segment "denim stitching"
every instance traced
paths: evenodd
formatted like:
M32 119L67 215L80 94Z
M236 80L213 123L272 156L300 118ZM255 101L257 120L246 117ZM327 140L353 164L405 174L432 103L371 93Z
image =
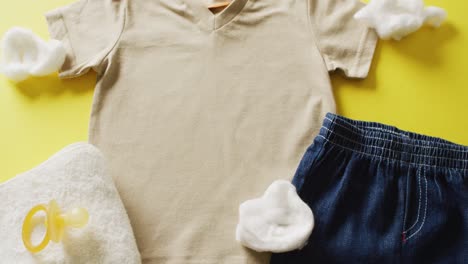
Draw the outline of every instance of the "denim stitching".
M395 135L401 136L408 137L407 135L390 130L382 128L369 126L363 127L364 126L359 126L355 124L349 123L348 121L341 119L339 119L339 120L348 124L354 127L358 130L361 131L366 131L362 128L377 130L378 131L388 132ZM336 123L337 122L330 119L327 117L324 118L332 122ZM343 125L339 124L337 124L343 127L344 127ZM353 132L355 131L350 130Z
M321 127L336 135L342 138L359 145L366 147L377 148L382 150L386 150L394 152L403 153L410 153L408 152L407 152L395 150L390 149L385 147L381 147L372 145L367 145L360 143L362 142L355 141L337 133L332 131L325 127ZM445 157L435 156L431 155L415 154L412 156L419 157L425 157L435 159L442 159L456 161L461 161L465 162L468 160L464 159L457 159ZM376 155L368 154L375 157ZM321 136L325 138L324 136L320 135ZM379 157L381 157L382 156L377 156Z
M419 228L413 234L409 236L406 240L407 241L413 237L418 233L420 232L425 223L427 212L427 208L428 198L427 194L428 188L427 183L428 185L426 176L424 173L425 185L425 201L424 216L421 224Z
M453 146L455 147L453 149L449 148L448 149L446 148L434 146L416 146L417 148L432 149L442 149L451 151L464 153L468 153L468 150L461 150L455 149L459 147L457 146ZM412 146L415 144L413 144L402 142L396 142L393 140L391 140L379 137L367 136L367 135L362 137L367 138L379 140L391 142L396 144ZM339 124L335 124L341 126L346 129L354 133L356 132L350 130L349 130L350 129ZM327 130L331 130L325 126L320 127L323 128ZM436 144L445 144L447 143L433 142ZM336 134L341 136L341 135L333 131L330 131ZM464 148L462 147L460 147L460 148ZM358 135L360 134L355 134ZM419 141L421 140L416 140Z
M354 149L349 148L339 144L331 141L322 135L318 135L318 137L321 137L329 143L337 146L352 152L358 153L363 155L373 157L371 158L376 158L389 161L392 162L398 162L404 164L416 166L421 166L433 168L439 168L439 166L435 165L422 164L410 162L388 158L382 156L372 155L364 152L358 151ZM468 170L468 169L465 169L455 168L462 171Z
M388 132L392 133L397 136L403 136L414 141L417 141L427 145L428 141L429 140L423 139L416 139L418 138L411 139L408 135L404 134L398 134L398 133L391 130L389 130L381 128L374 127L371 125L362 125L358 123L354 124L348 122L342 119L337 119L346 123L360 131L364 132L364 133L368 132L366 130L378 129L379 130L384 132ZM433 143L441 145L445 145L449 147L450 148L459 148L466 149L466 147L455 143L447 142L444 139L443 142L438 141L436 142L431 142ZM357 135L359 135L359 133L344 125L338 123L336 124L340 126ZM329 120L331 119L326 118ZM370 131L373 132L375 131Z
M444 145L448 146L448 149L452 151L462 152L464 153L468 152L468 150L465 149L466 147L452 143L436 142L432 142L433 144ZM334 124L339 126L355 134L356 135L360 135L360 134L345 126L335 122L337 121L331 121L335 123ZM427 140L415 139L411 139L411 140L420 142L423 144L428 144ZM377 138L370 136L366 136L363 137L377 139L389 141L388 139L381 138ZM442 147L421 146L417 146L420 148L440 148ZM412 145L414 144L410 144L402 142L398 142L398 144ZM403 134L397 134L395 135L402 136L409 138L409 137ZM363 129L357 128L359 130L365 133L367 132ZM388 130L383 130L381 131L391 132L395 132ZM364 128L371 129L375 129L372 127L366 127ZM327 127L323 126L321 127L325 128ZM359 126L357 125L352 125L355 126ZM461 149L463 150L458 150Z
M418 206L417 217L413 225L409 228L403 231L404 235L405 234L412 229L418 224L420 215L421 208L421 204L422 190L420 181L421 181L420 169L419 167L417 171L418 181L418 185L419 193L418 198L419 196L418 202ZM405 219L406 217L406 211L405 213Z
M403 221L403 226L402 230L404 230L406 228L407 212L408 211L406 207L407 202L409 198L408 191L409 193L409 181L407 177L406 183L405 196L404 218ZM404 232L401 233L404 235ZM406 176L408 177L408 175Z

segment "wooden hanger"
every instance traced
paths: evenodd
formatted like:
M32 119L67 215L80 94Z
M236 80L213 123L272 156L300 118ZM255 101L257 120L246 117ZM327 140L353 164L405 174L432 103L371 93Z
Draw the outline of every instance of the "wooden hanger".
M230 3L229 1L224 1L226 2L221 2L212 4L208 6L209 11L210 10L214 10L227 7Z

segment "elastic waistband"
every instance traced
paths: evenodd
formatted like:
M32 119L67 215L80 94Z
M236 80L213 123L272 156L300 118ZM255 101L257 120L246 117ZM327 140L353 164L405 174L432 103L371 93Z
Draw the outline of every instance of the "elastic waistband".
M336 146L365 155L376 158L413 165L420 166L443 167L464 170L468 170L468 147L456 144L439 138L427 136L401 130L395 127L373 122L357 121L333 114L328 113L325 118L320 132L319 137Z

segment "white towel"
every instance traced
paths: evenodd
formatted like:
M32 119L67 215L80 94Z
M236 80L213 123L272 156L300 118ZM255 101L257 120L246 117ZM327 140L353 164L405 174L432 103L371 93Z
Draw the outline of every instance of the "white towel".
M312 211L300 198L297 194L294 186L287 181L281 180L277 180L270 185L263 196L260 198L249 200L241 204L239 208L239 223L236 230L236 238L241 244L258 252L273 252L280 253L302 248L306 243L313 229L314 221Z
M26 79L30 76L44 76L52 73L58 70L64 63L66 55L62 42L53 39L48 42L43 40L28 29L17 27L13 27L4 34L1 43L2 52L0 64L0 72L4 74L10 79L16 81L22 81Z
M369 4L364 7L355 14L354 18L364 22L370 27L374 28L381 39L388 39L392 38L396 40L400 40L405 36L418 30L422 25L426 24L435 27L439 27L442 22L446 19L447 14L443 9L432 6L424 7L424 3L423 0L372 0Z
M37 167L14 178L0 185L0 263L124 263L128 264L141 263L141 261L128 217L112 180L107 173L104 159L100 152L93 146L85 143L76 143L65 148ZM63 211L76 207L83 207L87 209L90 217L87 225L80 229L67 229L63 241L59 243L50 242L46 248L37 254L33 254L26 250L23 244L21 233L23 220L29 210L34 206L42 203L46 204L54 198ZM42 240L40 232L33 232L33 242Z

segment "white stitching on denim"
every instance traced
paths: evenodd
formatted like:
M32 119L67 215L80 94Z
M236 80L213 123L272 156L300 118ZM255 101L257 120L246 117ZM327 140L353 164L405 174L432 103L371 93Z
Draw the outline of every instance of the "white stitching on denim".
M408 137L407 135L390 130L382 128L376 127L367 126L364 128L374 130L387 132L396 135L401 136ZM350 125L355 127L357 130L364 131L363 126L358 126L360 125L353 124L341 118L337 120L339 120L344 122ZM332 120L327 117L324 118L336 124L336 121ZM343 125L339 124L337 125L344 127Z
M416 226L419 221L421 205L422 190L420 180L421 182L421 178L420 169L419 167L417 171L418 181L418 186L419 192L418 199L418 206L417 217L413 225L409 228L403 231L405 234ZM407 210L409 209L408 207ZM406 215L406 212L405 213Z
M360 142L356 141L355 141L344 136L334 132L325 127L322 128L324 128L330 132L338 136L356 144L361 145L365 147L377 148L377 149L393 151L393 152L406 153L410 153L408 152L393 150L388 148L370 145L365 145ZM465 159L456 159L445 157L444 157L429 155L417 154L419 155L413 154L412 153L413 156L418 157L423 157L435 159L443 159L447 160L458 161L467 162L467 160Z
M388 130L381 128L374 127L366 125L354 124L350 123L345 120L338 118L336 120L340 120L361 131L365 133L368 132L365 130L369 130L376 129L381 131L393 133L394 135L401 136L399 135L404 136L407 138L409 138L414 141L418 141L422 143L424 143L428 142L428 140L422 139L418 139L414 138L412 139L408 136L404 134L398 134L398 133L391 130ZM442 145L446 145L450 147L459 148L466 148L466 147L455 143L447 142L433 142L433 143ZM340 126L344 128L353 133L357 134L359 133L341 124L337 123L337 121L333 121L328 118L325 119L327 119L335 124Z
M406 228L407 214L408 209L406 207L406 203L408 203L409 198L410 198L408 194L409 190L409 179L408 181L409 175L407 175L407 179L405 193L405 208L404 212L403 227L402 229L404 230ZM401 233L404 234L404 231Z
M414 146L414 144L411 144L403 142L396 142L396 141L383 138L376 137L364 135L362 135L363 138L367 138L385 141L388 141L397 144L412 146ZM441 147L433 146L420 146L416 145L415 147L420 148L435 149L439 149L451 151L464 153L468 153L468 149L466 150L449 149L445 149ZM335 134L339 135L345 138L347 138L346 137L339 134L332 130L331 130L325 126L323 126L321 127L329 131L330 131ZM444 144L446 143L442 143L434 142L436 144ZM464 148L461 146L453 146L455 147ZM336 125L342 126L341 125L336 123ZM343 127L347 129L349 128Z
M453 143L435 142L431 142L434 144L444 145L448 146L450 150L454 150L459 149L466 149L466 147L464 146ZM358 132L354 131L348 127L326 118L334 124L346 129L347 130L355 134L356 135L360 135ZM349 124L353 126L357 129L366 133L365 129L361 129L363 128L370 129L375 129L377 128L369 127L365 127L359 128L359 125L355 125L348 123ZM417 139L412 139L410 140L419 142L423 143L427 143L429 141L425 140ZM389 132L393 132L393 134L401 136L400 135L400 134L395 134L396 133L390 130L384 130L379 128L379 130ZM468 152L468 150L459 150L459 152ZM401 135L405 136L406 138L410 138L406 135L402 134ZM366 137L371 137L369 136L363 136ZM402 142L401 144L406 144ZM386 139L381 139L384 140L388 140ZM347 121L341 120L345 122ZM418 147L422 147L424 146L420 146ZM326 126L321 126L324 127ZM377 138L380 139L382 138ZM410 145L412 144L407 144Z
M376 137L364 135L361 136L366 139L368 138L385 141L389 141L389 142L397 144L413 146L415 144L411 144L403 142L396 142L396 141L383 138ZM468 150L464 150L448 149L443 149L442 147L428 146L420 146L416 145L415 147L420 148L436 149L440 149L449 151L453 151L465 153L465 152L468 153ZM348 138L324 126L320 127L323 128L334 133L343 137L344 138ZM437 144L442 144L440 143L434 142ZM460 148L464 148L462 147L460 146Z
M406 241L407 241L413 237L418 233L420 232L425 223L427 212L428 195L427 194L428 188L427 184L427 179L425 174L424 172L425 186L425 201L424 216L421 224L419 228L412 234L407 238L406 237Z
M399 162L403 164L418 166L421 166L433 168L437 168L440 166L434 165L422 164L410 162L403 161L401 160L397 160L381 156L374 155L367 153L355 150L356 149L352 149L339 144L331 141L322 135L318 135L318 137L320 137L327 141L329 143L337 146L352 152L358 153L363 155L368 156L375 158L380 158L378 159L386 160L392 162ZM468 170L468 169L464 169L456 168L455 169L463 171Z

